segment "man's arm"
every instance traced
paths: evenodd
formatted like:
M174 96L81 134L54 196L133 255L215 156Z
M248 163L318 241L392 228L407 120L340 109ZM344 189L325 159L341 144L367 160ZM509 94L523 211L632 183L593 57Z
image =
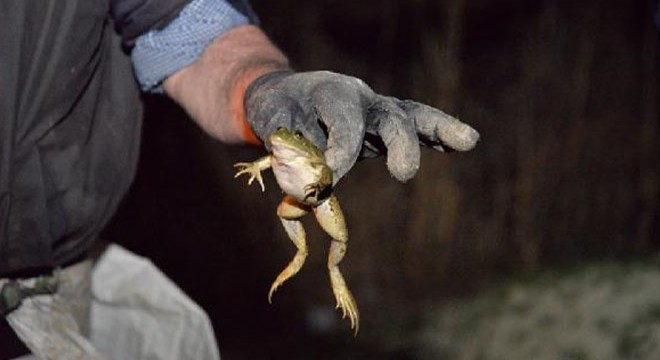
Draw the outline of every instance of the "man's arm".
M402 100L378 94L358 78L325 71L295 73L288 69L287 59L268 39L247 15L237 10L225 0L192 0L166 28L143 35L137 40L132 56L138 78L144 90L159 91L161 85L165 92L181 105L206 132L225 143L234 144L251 143L269 145L265 141L272 132L281 127L300 132L322 149L337 181L345 175L359 157L387 154L387 166L394 177L404 182L413 177L419 166L420 145L430 146L438 150L452 149L464 152L474 147L480 135L474 129L437 109L409 100Z
M166 79L163 84L164 91L181 105L200 126L211 135L227 144L242 144L247 143L258 144L260 141L252 130L246 119L244 96L247 88L254 80L267 73L288 68L288 60L270 41L258 27L250 25L234 28L212 42L195 63L178 71Z

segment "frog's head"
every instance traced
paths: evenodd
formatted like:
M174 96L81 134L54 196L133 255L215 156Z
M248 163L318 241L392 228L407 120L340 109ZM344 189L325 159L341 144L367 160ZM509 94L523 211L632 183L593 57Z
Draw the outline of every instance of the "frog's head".
M276 157L281 158L288 158L301 157L309 159L323 159L324 155L312 142L307 139L299 132L295 132L283 127L280 127L270 135L269 139L271 150Z

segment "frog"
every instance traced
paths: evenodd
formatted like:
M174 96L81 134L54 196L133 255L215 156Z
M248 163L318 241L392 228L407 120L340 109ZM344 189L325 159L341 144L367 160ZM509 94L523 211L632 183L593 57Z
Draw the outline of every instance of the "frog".
M347 253L348 233L345 218L336 196L333 191L333 172L326 162L325 154L313 143L300 133L281 127L272 133L267 140L271 153L252 162L240 162L233 165L237 169L235 179L244 174L249 174L248 186L257 180L263 193L265 187L261 171L271 169L278 184L284 193L284 197L277 207L277 214L290 240L297 247L297 252L285 268L279 274L271 285L268 295L268 301L272 304L272 296L280 286L300 271L308 254L305 229L300 219L311 212L314 214L320 226L331 238L327 263L331 286L336 302L335 308L342 310L342 318L348 317L356 335L359 329L359 311L354 297L347 285L338 265Z

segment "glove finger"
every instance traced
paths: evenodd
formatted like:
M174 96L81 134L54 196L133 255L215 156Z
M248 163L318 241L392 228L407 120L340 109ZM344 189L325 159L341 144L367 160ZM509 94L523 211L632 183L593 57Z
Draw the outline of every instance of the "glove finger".
M280 127L284 127L288 129L292 129L293 119L301 116L302 112L298 104L286 96L274 89L270 89L250 98L246 103L246 114L249 122L253 130L264 143L268 150L271 144L268 144L268 136Z
M263 142L267 149L270 150L270 145L267 138L276 130L281 127L287 128L292 131L299 131L309 140L321 149L326 149L326 140L325 133L316 120L316 115L304 111L298 102L279 91L275 90L268 90L258 96L248 103L247 110L248 119L254 131Z
M326 83L317 89L312 98L313 105L318 119L327 128L328 134L327 146L325 154L327 163L333 170L333 182L336 184L340 178L344 176L354 164L358 156L364 136L364 122L363 99L355 88L339 83Z
M254 117L250 122L255 132L262 139L269 150L269 145L266 140L274 131L281 127L287 128L292 131L299 131L309 140L322 150L326 149L326 136L324 131L316 120L316 114L305 111L297 99L293 98L284 92L273 89L260 94L252 109L254 109ZM249 111L247 116L251 115Z
M419 168L420 162L420 151L419 140L412 122L408 119L406 114L398 105L388 98L383 97L371 106L368 114L369 118L368 123L378 123L378 134L382 140L387 150L387 166L391 174L399 181L405 182L413 177Z
M317 147L323 151L325 151L327 147L327 140L325 130L317 120L317 116L315 111L308 112L303 114L301 110L293 120L293 130L301 132L305 138L314 143Z
M450 148L460 151L464 151L471 150L476 144L479 138L479 134L475 129L453 117L435 108L409 100L400 101L399 106L408 114L409 118L414 119L416 130L420 136L433 144L442 144Z

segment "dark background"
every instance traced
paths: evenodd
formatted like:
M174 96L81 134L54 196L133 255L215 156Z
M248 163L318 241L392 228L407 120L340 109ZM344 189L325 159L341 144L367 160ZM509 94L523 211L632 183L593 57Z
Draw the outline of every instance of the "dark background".
M267 303L267 288L295 251L277 220L275 210L281 194L271 174L266 175L266 193L233 179L233 162L257 159L262 150L227 147L205 136L176 106L161 98L148 98L141 164L134 186L105 237L149 257L209 313L215 327L223 359L340 359L353 358L412 359L411 338L418 331L428 305L477 294L498 279L571 266L587 261L640 259L658 250L659 220L657 29L653 23L656 1L538 1L508 0L492 1L374 0L252 1L268 34L289 55L296 70L330 70L360 77L377 91L434 105L476 127L483 140L469 153L441 154L423 150L421 169L414 180L402 185L389 176L382 159L361 161L336 189L349 224L349 251L341 266L361 310L362 326L356 338L335 309L325 264L329 241L313 221L307 221L310 256L302 271L275 294L272 306Z

